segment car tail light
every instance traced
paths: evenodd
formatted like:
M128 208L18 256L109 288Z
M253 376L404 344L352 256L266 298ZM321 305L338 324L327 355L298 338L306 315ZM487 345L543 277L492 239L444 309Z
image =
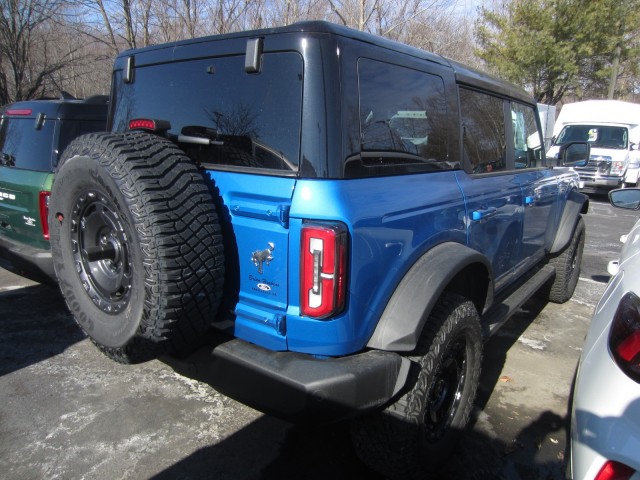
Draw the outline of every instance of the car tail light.
M611 461L607 461L596 476L594 480L627 480L631 478L635 472L633 469L624 464L617 462Z
M631 378L640 384L640 298L630 291L621 300L613 319L609 339L609 345L614 359L619 367Z
M39 194L39 205L41 226L44 239L49 240L50 238L49 232L48 217L50 193L50 191L41 191Z
M329 223L325 224L315 223L304 224L302 229L301 270L301 315L317 318L327 318L340 312L344 308L346 294L347 254L347 231L345 225Z
M161 132L169 130L171 128L170 123L164 120L137 118L139 119L133 119L129 121L129 130L144 130L156 132Z

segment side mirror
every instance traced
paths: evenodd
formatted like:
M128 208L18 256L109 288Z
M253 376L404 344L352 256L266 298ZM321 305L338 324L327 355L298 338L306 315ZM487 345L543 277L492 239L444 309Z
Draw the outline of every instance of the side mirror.
M640 210L640 189L636 188L631 188L629 189L617 189L609 192L609 200L612 205L616 207L633 210Z
M558 159L559 165L569 167L583 167L587 165L590 157L590 145L586 142L572 142L561 145L558 154Z
M636 143L630 142L630 151L638 151L640 148L640 146Z

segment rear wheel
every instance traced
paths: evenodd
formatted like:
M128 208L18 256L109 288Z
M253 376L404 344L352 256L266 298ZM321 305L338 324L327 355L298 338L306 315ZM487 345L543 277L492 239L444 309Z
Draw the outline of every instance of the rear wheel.
M144 133L92 134L77 138L67 149L56 172L49 207L53 261L63 295L76 321L102 351L116 361L127 363L144 361L165 353L186 353L195 347L216 313L221 296L224 268L221 232L212 198L202 176L193 163L169 141Z
M477 312L474 305L459 295L445 294L434 309L421 337L417 349L410 357L415 368L413 382L409 390L383 412L356 419L352 424L352 437L355 449L361 459L372 468L392 478L421 478L438 470L453 451L460 435L467 425L471 413L479 379L482 353L482 336Z

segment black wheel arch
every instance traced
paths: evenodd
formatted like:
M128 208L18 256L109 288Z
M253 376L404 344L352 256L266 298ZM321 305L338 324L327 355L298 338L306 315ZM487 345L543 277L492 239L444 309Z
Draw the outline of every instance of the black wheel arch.
M493 282L490 263L484 255L462 244L451 242L445 242L432 248L415 262L398 285L391 297L367 345L370 348L393 351L413 351L416 347L424 326L432 310L444 292L457 293L472 301L480 316L493 299Z
M553 254L561 252L570 242L579 218L581 214L587 214L589 206L589 197L585 194L581 193L575 190L569 192L555 238L548 253Z

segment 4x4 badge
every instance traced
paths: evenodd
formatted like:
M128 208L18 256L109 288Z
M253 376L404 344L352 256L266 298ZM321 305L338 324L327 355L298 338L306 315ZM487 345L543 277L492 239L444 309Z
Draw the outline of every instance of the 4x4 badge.
M252 260L254 264L257 267L259 275L263 273L263 265L265 262L268 266L273 259L272 253L275 248L274 242L267 242L268 247L267 249L254 251L252 254Z

